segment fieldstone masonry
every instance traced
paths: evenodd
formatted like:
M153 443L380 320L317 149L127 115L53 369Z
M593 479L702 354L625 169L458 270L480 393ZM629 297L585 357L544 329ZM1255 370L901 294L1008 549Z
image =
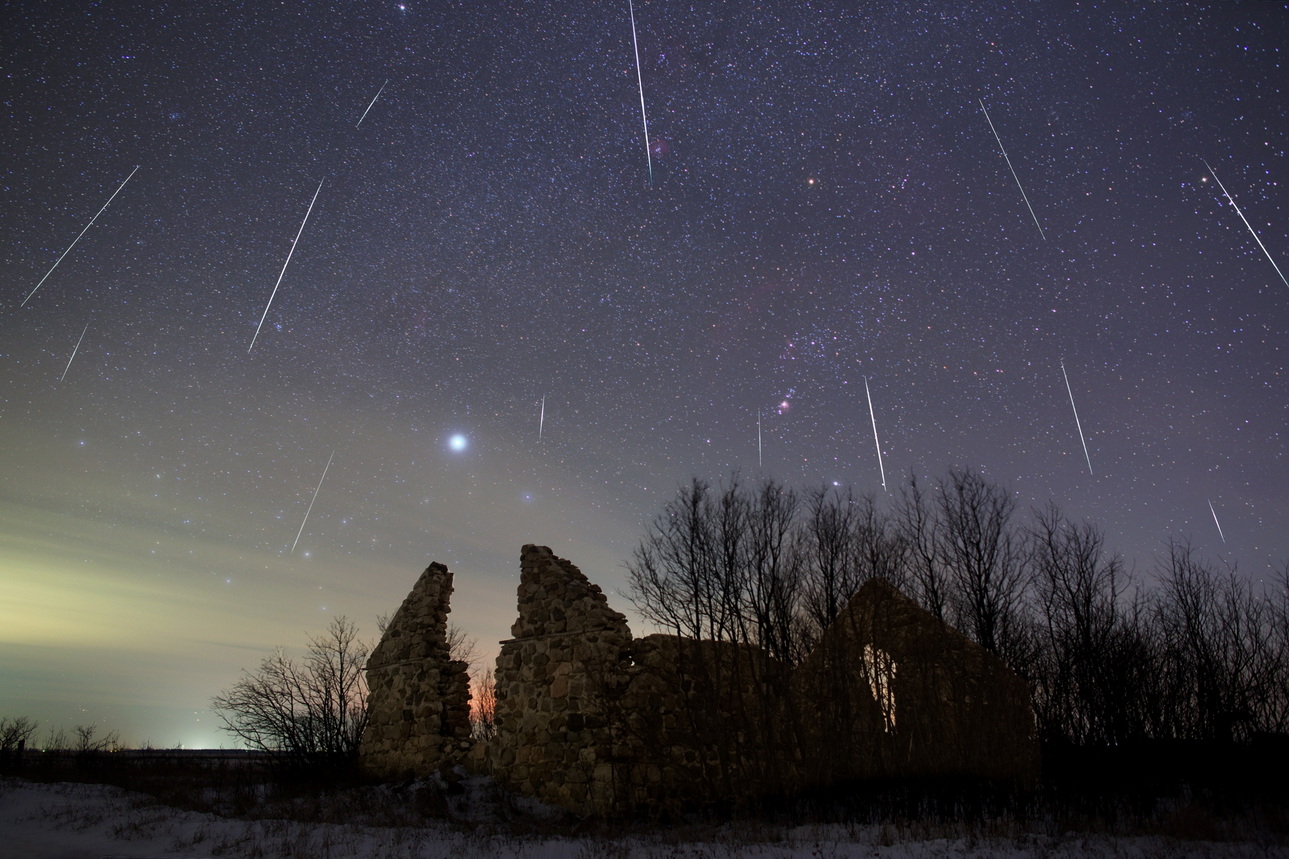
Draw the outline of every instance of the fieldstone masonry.
M1028 687L1003 661L929 613L884 580L874 578L863 585L794 673L794 696L802 710L802 746L807 780L822 785L860 778L959 777L1030 781L1038 776L1039 757Z
M391 620L367 664L368 700L368 721L360 747L360 764L374 775L391 778L451 770L470 748L469 685L466 663L452 660L447 644L447 621L453 576L443 564L433 563L425 570Z
M523 546L517 618L496 662L495 736L471 758L483 762L502 785L584 815L667 810L696 804L739 803L857 779L948 776L1029 782L1037 775L1038 757L1027 687L1001 661L929 614L883 580L872 580L862 587L804 662L791 668L755 647L658 635L633 640L626 621L576 566L538 545ZM370 723L362 747L363 765L378 775L426 774L461 763L468 736L465 665L448 662L444 640L451 575L438 563L426 570L390 626L368 665Z
M677 811L691 805L738 804L793 791L799 784L794 714L790 710L790 668L754 646L657 634L634 640L624 682L615 691L617 748L613 810Z
M609 607L605 595L570 562L553 556L549 548L529 545L523 546L518 601L519 616L512 627L513 638L503 642L495 671L496 690L495 735L488 748L492 769L499 780L518 791L567 808L607 811L614 805L614 745L610 703L630 653L632 637L624 616Z

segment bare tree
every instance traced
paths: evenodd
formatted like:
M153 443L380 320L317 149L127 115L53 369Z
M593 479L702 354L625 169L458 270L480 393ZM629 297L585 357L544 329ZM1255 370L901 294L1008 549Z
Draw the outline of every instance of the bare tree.
M755 634L747 637L761 645L775 658L792 664L803 656L798 611L802 575L800 555L793 539L799 503L796 493L773 480L766 480L755 490L747 515L747 536L743 562L746 567L746 598L755 628Z
M1289 561L1282 563L1280 570L1270 586L1270 593L1268 597L1269 615L1269 634L1268 650L1274 665L1274 670L1269 680L1271 691L1264 729L1281 734L1289 731Z
M676 634L688 638L756 644L785 662L798 657L797 617L801 579L800 544L796 537L798 502L796 494L771 479L750 490L735 475L717 494L706 482L695 479L666 504L627 564L633 603L647 619Z
M939 521L915 474L911 474L908 485L902 491L895 523L895 527L904 547L909 568L908 578L913 586L917 601L938 619L945 621L950 589L939 553Z
M38 730L38 722L26 716L0 718L0 772L4 772L12 765L16 764L20 766L28 743Z
M253 672L247 671L235 685L211 701L226 729L249 747L271 754L278 762L292 767L313 768L332 766L350 759L356 754L366 722L366 687L363 671L370 648L358 638L356 625L343 616L335 617L325 633L310 640L305 659L298 663L279 648Z
M1225 741L1272 728L1283 718L1284 651L1277 646L1277 610L1275 601L1259 594L1232 567L1222 571L1197 556L1189 542L1171 541L1160 568L1161 590L1157 605L1157 618L1165 650L1171 724L1166 726L1174 737Z
M806 498L807 514L801 544L805 561L805 585L803 595L803 607L808 620L812 623L814 639L830 626L860 585L854 533L858 512L854 496L849 488L843 493L834 492L825 486L810 490Z
M491 739L495 734L496 685L493 667L489 666L480 677L473 680L471 699L471 735L477 741L485 742Z
M467 635L463 629L449 622L446 632L446 645L448 649L450 660L464 662L471 671L479 658L476 639Z
M728 797L736 794L749 766L777 772L778 758L754 753L749 749L788 749L793 746L782 738L793 726L760 718L753 701L783 700L787 675L775 661L754 656L759 650L789 661L797 656L798 563L793 532L797 506L796 496L771 480L748 490L735 475L718 493L696 478L665 505L627 564L633 603L646 618L677 636L674 670L686 702L683 728L677 727L701 753L698 778Z
M879 511L874 494L866 494L857 501L858 510L854 520L854 552L859 569L859 578L862 584L872 578L880 578L903 590L910 584L907 569L911 553L911 546L903 535L896 519Z
M75 743L75 751L83 755L116 750L120 747L119 732L114 730L102 735L98 734L97 725L78 725L74 727Z
M1165 712L1167 708L1165 650L1155 621L1153 600L1150 594L1135 588L1132 597L1122 600L1119 616L1106 653L1100 655L1106 688L1119 693L1111 697L1110 715L1107 719L1108 729L1115 742L1164 737Z
M65 727L59 726L57 727L51 727L49 732L43 745L43 749L47 751L66 751L73 748Z
M18 717L6 717L0 718L0 754L20 751L24 749L38 729L39 725L37 721L25 716Z
M907 576L905 568L909 544L894 520L880 512L872 493L856 497L851 489L840 491L823 486L806 493L806 516L799 530L797 548L802 568L801 611L804 616L809 641L813 642L830 626L864 583L876 576L898 586L903 584Z
M952 604L957 624L981 646L1004 657L1017 669L1025 644L1022 620L1023 601L1028 582L1019 547L1011 526L1017 503L1008 491L969 470L961 471L954 469L938 485L939 517L937 553L948 572L954 588Z
M1034 679L1035 705L1044 735L1080 744L1122 742L1123 719L1114 717L1120 701L1125 703L1134 690L1118 687L1123 668L1116 672L1109 657L1113 653L1121 660L1129 658L1116 639L1123 627L1119 607L1126 578L1121 557L1107 553L1102 532L1094 524L1068 522L1053 503L1036 512L1028 535L1030 563L1034 573L1034 587L1039 609L1043 664Z
M627 565L633 603L646 619L678 635L699 639L714 637L714 624L707 609L713 539L707 515L709 485L695 477L688 488L682 488L655 519Z

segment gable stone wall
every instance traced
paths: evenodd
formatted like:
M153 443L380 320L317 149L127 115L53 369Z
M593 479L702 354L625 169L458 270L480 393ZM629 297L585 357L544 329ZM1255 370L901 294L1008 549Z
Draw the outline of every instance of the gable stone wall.
M512 627L513 638L503 642L496 664L495 734L488 746L492 771L500 782L520 792L574 810L607 811L615 804L615 744L611 703L627 663L632 638L625 617L610 607L603 593L570 562L556 557L548 547L525 545L521 553L518 604L519 615Z
M453 576L444 565L434 562L427 567L388 624L367 665L368 699L368 721L360 746L360 766L374 775L391 778L449 770L459 763L470 747L470 694L466 663L452 660L447 641L447 625Z

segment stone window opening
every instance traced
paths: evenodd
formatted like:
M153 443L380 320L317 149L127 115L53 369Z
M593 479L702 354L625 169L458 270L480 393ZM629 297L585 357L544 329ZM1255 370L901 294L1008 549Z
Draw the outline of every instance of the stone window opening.
M896 703L892 687L897 667L896 662L890 654L869 643L865 645L863 653L864 671L869 683L870 689L882 715L884 731L888 733L894 733L896 725Z

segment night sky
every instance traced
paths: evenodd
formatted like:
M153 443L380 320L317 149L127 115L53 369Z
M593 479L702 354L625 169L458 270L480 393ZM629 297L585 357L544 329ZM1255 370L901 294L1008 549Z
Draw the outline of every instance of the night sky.
M535 541L574 561L626 611L624 561L661 505L688 479L772 476L799 488L835 483L893 500L911 471L932 481L951 467L971 468L1012 489L1024 510L1054 500L1071 518L1095 520L1147 584L1164 541L1179 536L1258 583L1289 557L1289 287L1274 266L1289 271L1289 4L636 1L639 83L627 1L291 3L6 3L0 32L0 715L30 715L48 726L99 723L133 744L231 746L207 705L276 644L296 646L342 613L375 639L377 614L392 613L428 562L443 561L457 576L452 618L491 656L513 622L520 546ZM864 381L868 379L889 495L883 490Z

